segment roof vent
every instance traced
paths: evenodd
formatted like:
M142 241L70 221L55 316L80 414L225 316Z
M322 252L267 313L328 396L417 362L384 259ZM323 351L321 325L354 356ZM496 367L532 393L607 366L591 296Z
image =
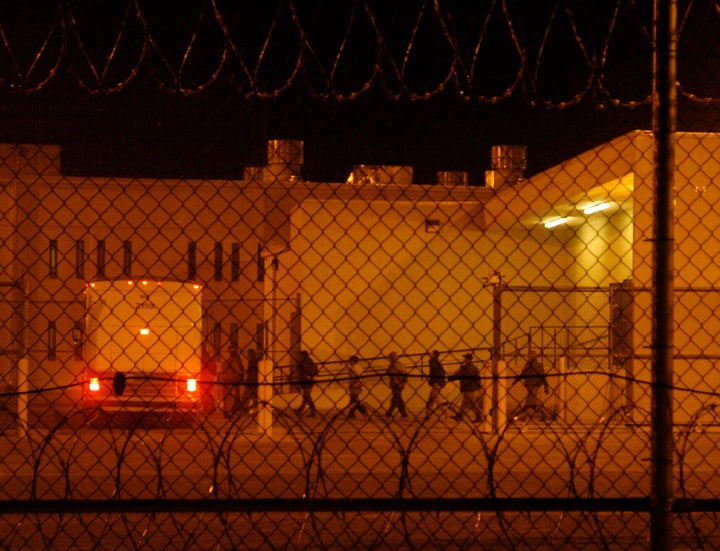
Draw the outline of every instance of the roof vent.
M276 139L267 141L267 166L277 173L282 170L286 170L299 177L303 163L303 141L297 140L284 140Z
M503 184L515 184L524 178L527 159L526 146L510 145L497 145L491 147L491 170L486 172L486 186L496 188Z
M437 184L451 187L460 185L464 186L468 184L468 173L464 171L438 171L436 174L437 180Z
M377 186L396 185L404 186L412 184L413 173L412 167L408 166L376 165L355 165L346 182L355 185L373 185Z

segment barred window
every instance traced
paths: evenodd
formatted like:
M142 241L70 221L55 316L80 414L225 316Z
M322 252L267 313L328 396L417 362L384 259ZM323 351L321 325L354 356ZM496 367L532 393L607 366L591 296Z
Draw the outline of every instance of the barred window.
M81 239L76 241L75 253L75 274L78 279L85 279L85 241Z
M257 249L256 259L257 263L257 282L264 282L265 272L265 259L263 256L263 248L261 244L258 244Z
M48 360L57 360L57 341L56 343L57 337L56 321L49 321L47 331L47 356Z
M187 278L191 280L196 279L197 275L197 243L193 241L188 243L187 260Z
M261 323L257 323L255 330L255 344L257 348L258 352L262 354L266 348L265 343L266 334L265 329L265 324Z
M214 281L222 281L223 277L223 247L222 242L216 242L214 250Z
M97 278L104 278L106 275L106 245L105 240L98 240L97 244L96 253L96 258Z
M231 281L238 281L240 278L241 269L240 271L240 243L232 243L231 248Z
M49 276L52 278L58 278L58 244L57 240L53 239L49 243L48 259L49 269Z
M132 267L133 261L132 246L132 242L128 240L123 242L123 275L130 277L132 276Z

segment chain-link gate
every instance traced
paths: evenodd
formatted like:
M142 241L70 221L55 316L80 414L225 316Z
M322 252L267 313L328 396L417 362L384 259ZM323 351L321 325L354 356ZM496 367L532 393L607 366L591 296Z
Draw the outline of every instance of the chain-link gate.
M526 382L525 386L517 384L511 386L507 405L510 416L522 416L544 420L558 418L573 424L595 424L615 408L632 405L618 402L624 394L620 381L613 380L614 369L609 336L618 320L610 320L610 288L521 288L505 287L496 299L502 301L501 320L503 330L502 357L507 364L508 374L515 383ZM537 356L539 381L535 381L531 376L523 379L523 372L530 356ZM545 390L545 399L537 396L537 390Z
M93 3L63 2L0 11L0 191L0 549L577 549L717 549L720 448L718 275L720 147L716 85L718 7L715 2L655 2L655 11L634 2L417 2L196 2L165 8L134 0L96 10ZM337 179L319 175L352 149L352 160ZM318 135L336 126L335 149L319 150ZM165 140L176 142L176 170L163 174L171 150ZM676 131L673 92L679 93L683 125ZM493 144L471 143L472 129L492 136ZM202 125L181 124L189 111L201 116ZM570 127L569 140L554 124L556 114ZM128 117L124 101L148 103ZM673 29L667 8L679 8L679 28ZM162 110L177 110L165 131ZM682 70L671 72L676 44Z

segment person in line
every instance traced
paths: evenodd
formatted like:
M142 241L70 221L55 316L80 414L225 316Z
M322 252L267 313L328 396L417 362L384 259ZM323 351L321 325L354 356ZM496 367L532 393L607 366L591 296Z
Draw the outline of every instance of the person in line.
M430 388L429 395L426 404L426 419L429 418L435 407L442 390L446 384L446 372L439 358L440 354L438 350L433 350L430 354L429 366L428 383Z
M251 348L247 350L247 365L245 382L246 384L243 394L241 403L244 410L250 412L257 407L258 401L259 363L259 358L255 349Z
M314 417L318 413L312 397L312 389L314 385L314 380L318 372L317 364L310 357L308 351L303 350L295 371L294 382L296 388L302 399L300 406L295 411L298 415L302 415L307 406L310 410L307 416Z
M528 359L523 368L518 378L513 381L511 388L518 382L521 381L526 390L526 395L523 407L523 413L532 417L537 416L541 418L551 417L544 407L542 402L538 396L540 388L544 388L545 395L548 395L550 390L544 368L537 351L531 350L528 354Z
M450 380L457 380L460 384L460 390L462 397L461 407L456 415L451 418L455 420L461 420L466 413L475 413L475 422L481 422L483 418L480 393L481 389L481 383L479 370L472 360L473 358L472 354L468 353L463 356L463 361L457 371L450 376Z
M347 416L348 420L355 418L356 411L366 416L367 412L366 406L360 401L360 395L363 389L362 370L359 364L359 359L356 355L352 355L347 363L349 375L349 410Z
M229 349L229 355L223 366L221 378L223 393L223 413L225 418L233 417L240 412L241 406L239 392L244 376L244 366L241 358L239 354L237 343L231 343Z
M408 377L406 369L399 360L396 352L392 352L388 355L389 365L386 373L389 378L389 384L391 392L391 399L389 408L385 415L390 418L396 409L400 412L401 417L405 418L408 416L404 400L402 394L404 388Z

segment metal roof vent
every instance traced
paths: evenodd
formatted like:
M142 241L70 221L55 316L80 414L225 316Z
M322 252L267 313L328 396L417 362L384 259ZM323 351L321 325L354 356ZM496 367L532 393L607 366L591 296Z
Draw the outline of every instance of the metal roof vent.
M497 145L491 147L491 170L486 172L486 186L496 188L501 185L506 184L515 184L524 178L526 168L527 160L526 146L512 145Z
M371 185L378 186L397 185L404 186L412 184L413 172L411 166L378 165L355 165L346 182L355 185Z
M437 184L449 187L461 185L464 186L468 184L468 173L464 171L438 171L436 174L436 180Z

